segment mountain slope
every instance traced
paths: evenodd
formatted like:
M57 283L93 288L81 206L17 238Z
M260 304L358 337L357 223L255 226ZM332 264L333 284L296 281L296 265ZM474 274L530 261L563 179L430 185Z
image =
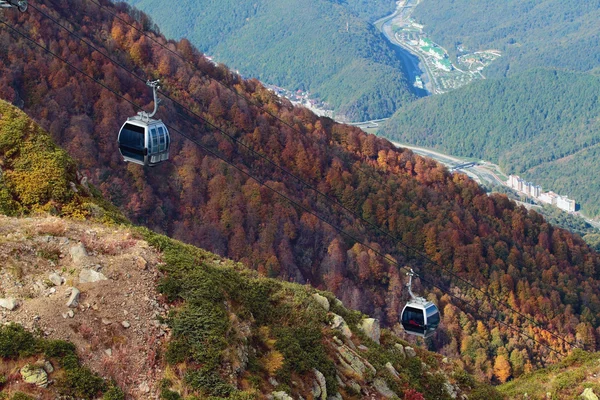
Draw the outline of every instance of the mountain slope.
M564 399L573 399L577 398L588 399L594 399L600 392L600 386L597 379L599 373L600 353L588 353L578 350L558 364L527 374L520 378L500 386L498 388L501 393L509 398L519 398L523 393L527 393L529 399L545 399L549 398Z
M470 399L502 399L495 390L463 372L459 365L425 349L414 348L388 330L367 335L358 326L366 316L346 308L329 293L318 294L309 287L259 277L239 264L148 231L52 217L8 218L0 215L0 234L7 238L0 243L0 259L12 267L1 271L0 291L19 303L13 311L2 311L1 322L12 325L0 327L0 398L20 392L42 399L54 399L60 394L90 400L104 392L103 400L132 399L198 399L202 398L263 399L270 395L280 398L372 398L449 399L457 395L468 395ZM19 370L40 360L50 361L54 370L47 369L49 387L40 387L22 382ZM84 272L90 270L88 264L95 264L104 280L83 282ZM65 305L71 285L80 290L79 305L70 308ZM47 278L53 274L66 282L54 284ZM28 332L43 332L44 339ZM77 364L76 352L84 365ZM76 258L74 248L80 249Z
M387 329L380 331L378 322L347 308L330 293L318 292L311 287L264 278L240 264L144 229L93 222L94 216L77 214L75 219L42 215L26 218L13 218L0 215L0 309L0 398L13 400L66 398L116 400L157 398L168 399L230 398L234 399L289 398L364 398L447 399L466 394L472 399L501 399L500 395L486 384L478 383L457 365L437 354L414 348ZM75 164L62 150L55 148L48 135L18 110L0 102L0 165L18 165L47 154L59 154L66 165ZM54 207L65 210L83 187L66 184L73 171L45 163L35 170L53 177L49 184L51 189L64 188L62 198L53 197ZM47 203L44 197L27 204L39 212ZM28 153L18 151L25 144L42 141L47 147L29 147ZM20 192L9 185L0 188L10 196ZM8 144L7 138L21 138Z
M598 142L600 127L598 93L600 89L600 78L592 75L545 70L536 70L504 79L483 81L445 95L428 98L400 110L378 133L400 142L437 148L452 154L489 160L500 165L507 173L515 173L549 190L575 198L587 215L598 216L600 212L600 202L597 194L600 187L600 166L597 162Z
M149 13L169 37L190 39L199 48L247 76L255 77L264 82L284 87L291 90L306 90L335 107L338 118L354 121L375 119L389 116L401 105L414 99L399 61L383 37L366 19L372 20L391 13L395 2L380 0L372 2L356 1L342 2L323 0L306 0L290 2L271 0L249 1L183 1L174 5L154 0L130 1L130 3Z
M131 105L78 74L9 31L0 29L0 40L7 50L0 54L0 96L24 107L77 161L84 174L133 221L248 265L262 276L278 277L332 291L347 305L378 318L392 328L398 321L399 308L406 297L403 266L412 266L423 278L414 288L439 304L443 312L440 333L429 344L443 354L460 360L461 367L491 381L502 379L493 368L496 360L510 359L513 377L557 358L544 344L566 354L571 346L533 325L533 320L571 341L595 350L600 306L600 258L580 238L546 223L540 215L515 205L502 196L490 196L463 175L450 175L443 167L350 126L340 125L276 98L256 81L244 81L224 68L211 65L187 41L171 42L152 32L146 33L185 58L184 62L103 10L73 2L47 11L144 78L163 78L164 92L193 108L194 112L354 211L354 215L324 199L288 174L192 117L170 101L163 101L158 114L173 130L171 161L151 170L122 163L116 147L116 133L124 120L136 112ZM8 22L49 46L104 83L141 106L151 109L152 101L148 88L32 10L29 14L7 13ZM147 18L122 4L110 9L140 28L150 25ZM307 209L294 206L240 171L247 171ZM229 162L228 166L174 131L181 130ZM526 329L537 342L529 342L495 319ZM361 245L314 216L309 210L360 240ZM361 221L358 216L390 232L389 236ZM428 264L415 250L428 255L436 264ZM449 275L448 271L470 282L471 286ZM498 299L523 314L513 314ZM472 302L467 307L456 297Z
M597 22L600 17L600 2L596 0L581 2L574 0L530 0L486 1L458 0L450 2L441 0L427 0L419 3L414 12L414 17L425 25L425 31L431 35L434 41L444 46L455 57L457 53L456 44L461 44L470 52L489 49L497 49L503 51L503 56L486 69L486 75L496 77L525 71L534 67L550 67L575 71L589 71L597 68L600 61L598 37L600 28Z

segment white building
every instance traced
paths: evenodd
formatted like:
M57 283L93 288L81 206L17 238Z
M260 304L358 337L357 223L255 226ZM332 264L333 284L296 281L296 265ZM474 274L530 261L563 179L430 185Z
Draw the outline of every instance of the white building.
M576 204L575 200L568 199L566 196L558 196L556 203L556 206L561 209L568 212L575 212L576 210Z
M525 181L518 176L510 175L506 185L509 187L520 192L532 197L537 198L543 193L541 193L542 189L541 186L533 184L533 183Z
M556 193L552 192L546 192L548 193L543 193L539 196L539 200L542 202L552 205L557 205L557 198L559 197Z

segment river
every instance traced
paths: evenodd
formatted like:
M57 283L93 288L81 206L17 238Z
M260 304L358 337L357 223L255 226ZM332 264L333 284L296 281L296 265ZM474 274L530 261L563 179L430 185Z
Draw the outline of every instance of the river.
M375 22L374 24L392 46L398 59L401 63L407 75L407 78L413 91L417 96L422 97L429 95L432 89L430 83L431 81L426 70L422 69L421 59L397 43L393 35L392 26L392 22L397 19L408 19L411 13L412 9L419 2L416 0L406 0L401 7L400 4L394 13ZM421 77L423 81L425 89L421 89L413 86L417 77Z

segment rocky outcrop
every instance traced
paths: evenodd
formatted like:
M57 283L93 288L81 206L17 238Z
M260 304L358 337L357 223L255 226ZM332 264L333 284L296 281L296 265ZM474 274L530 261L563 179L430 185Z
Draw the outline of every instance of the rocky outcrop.
M331 328L339 332L344 336L349 339L352 337L352 333L349 327L344 319L340 316L336 314L332 313L333 315L333 319L331 323Z
M313 369L313 373L315 374L315 383L312 390L313 398L323 400L327 400L327 394L326 381L324 376L321 372L316 369Z
M367 381L376 374L376 370L368 361L364 359L354 351L344 344L337 343L336 350L338 354L338 369L341 374L347 376L352 376L362 381Z
M12 311L16 309L18 305L18 301L15 299L11 297L12 298L0 298L0 307L6 309L10 311Z
M44 368L28 364L21 368L20 373L23 379L26 383L34 384L39 387L47 387L48 383L48 375Z
M392 364L389 362L387 362L385 366L385 367L390 373L394 378L398 379L400 378L399 374Z
M325 311L329 311L330 307L330 306L329 302L327 298L317 293L312 294L312 296L315 301L325 309Z
M397 396L388 386L384 380L380 378L376 378L373 383L373 386L377 391L380 395L386 398L392 398Z
M380 343L380 326L379 321L373 318L367 318L363 319L359 326L359 327L365 334L368 337L374 341L378 344Z
M69 250L73 263L77 265L82 265L88 261L88 254L86 250L84 245L80 242L79 244L72 246Z
M63 282L64 284L64 278L62 278L59 274L55 273L51 273L48 278L51 283L56 286L58 286L62 285Z
M70 296L66 304L67 308L68 307L74 308L77 307L79 303L80 291L80 290L74 287L73 286L70 290Z
M416 352L412 347L406 346L404 349L407 357L412 358L416 357L417 353Z
M282 391L272 392L272 398L275 400L295 400L285 392Z
M106 276L101 273L91 269L82 269L79 275L79 282L82 283L93 283L109 279Z
M586 388L580 396L580 398L584 399L585 400L599 400L598 396L595 394L592 388Z
M395 350L400 354L402 358L406 358L406 354L405 351L404 346L398 343L397 342L394 346Z

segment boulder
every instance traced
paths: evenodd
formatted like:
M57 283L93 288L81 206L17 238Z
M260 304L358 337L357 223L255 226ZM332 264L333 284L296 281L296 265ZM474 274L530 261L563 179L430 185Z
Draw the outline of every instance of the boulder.
M336 348L339 356L338 358L339 362L337 368L343 375L355 377L362 381L369 377L367 375L374 376L377 370L366 360L361 357L354 351L345 345L343 345Z
M454 387L451 383L447 382L444 382L444 388L445 390L452 399L456 399L458 395L458 391L456 387Z
M79 303L80 291L80 290L74 287L72 287L70 296L66 304L67 307L69 307L73 308L77 307Z
M376 378L373 383L373 386L377 391L380 395L386 398L390 398L397 397L396 393L391 390L383 379L379 378Z
M16 309L18 305L18 301L16 299L12 298L0 298L0 307L1 307L10 311L12 311Z
M352 333L349 327L345 321L342 317L336 314L333 314L333 319L331 323L331 328L340 332L343 336L347 338L351 338L352 337Z
M276 391L278 392L273 392L272 395L273 399L278 400L293 400L293 398L283 391Z
M30 364L28 364L21 368L20 373L23 379L27 383L34 384L39 387L47 387L48 383L48 375L46 371L41 367L34 366Z
M315 294L312 294L313 299L320 305L328 312L330 308L330 306L329 302L327 298L317 293L313 293Z
M395 350L400 354L402 358L406 358L406 354L405 351L404 346L398 343L397 342L394 346Z
M584 399L585 400L599 400L598 396L595 394L592 388L586 388L580 396L580 398Z
M144 381L138 386L138 390L142 393L149 393L150 391L150 387L148 383L149 382Z
M329 396L327 400L343 400L343 398L339 392L338 392L332 396Z
M78 243L77 245L72 246L69 250L69 252L71 256L72 261L77 265L81 265L87 261L88 259L88 254L86 250L84 245L82 243Z
M140 256L139 256L135 258L135 263L138 269L142 270L146 270L148 264L146 259L144 257Z
M59 274L55 273L51 273L48 278L51 283L56 286L60 286L64 281L64 280Z
M99 272L95 271L91 269L82 269L79 275L79 282L82 283L92 283L108 279L106 276Z
M385 368L389 371L391 375L397 379L401 378L400 377L399 374L392 364L389 362L388 361L385 365Z
M44 360L43 365L44 370L49 374L53 372L54 372L54 368L51 362L47 360Z
M380 326L379 321L373 318L366 318L360 323L359 327L365 334L368 337L378 344L380 343Z
M411 358L416 357L417 353L416 352L412 347L406 346L405 348L405 352L407 356L407 357Z
M313 373L315 374L316 382L316 383L319 387L319 395L315 395L314 398L317 399L323 400L327 400L327 396L326 381L324 376L321 372L316 369L313 369Z

